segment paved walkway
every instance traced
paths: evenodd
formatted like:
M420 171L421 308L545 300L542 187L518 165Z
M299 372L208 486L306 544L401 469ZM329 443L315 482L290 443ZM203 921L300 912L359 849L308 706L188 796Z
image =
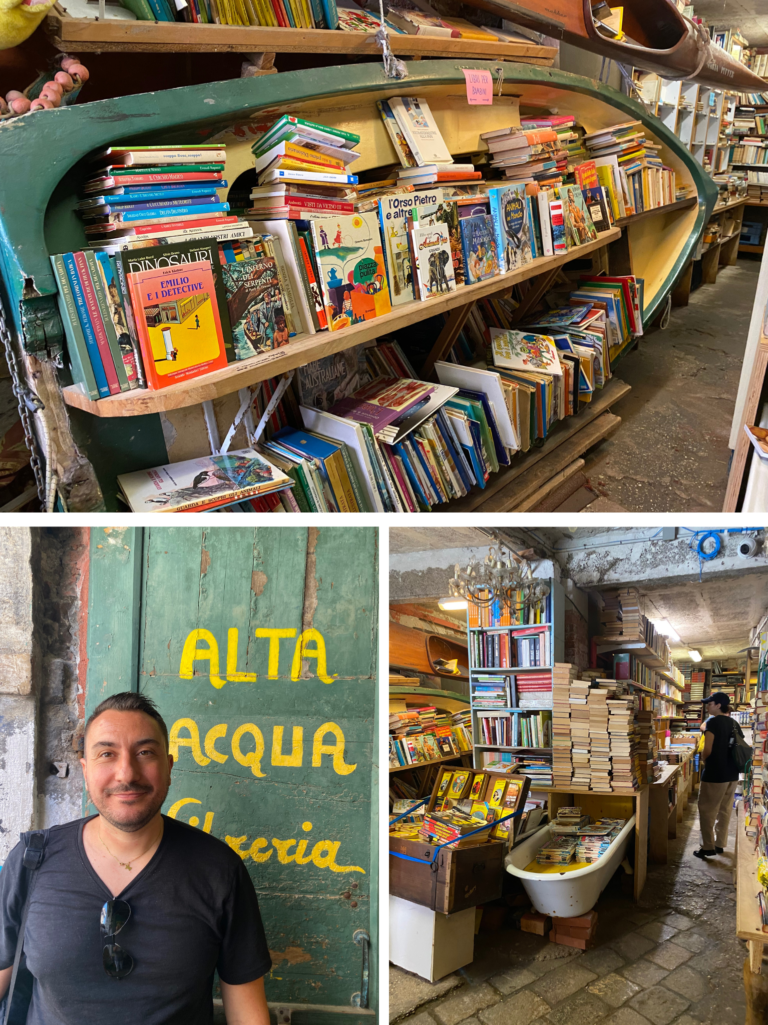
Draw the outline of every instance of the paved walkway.
M597 946L584 954L511 929L476 936L474 963L433 985L391 966L390 970L390 1020L415 1025L596 1025L742 1025L745 1014L742 972L746 946L735 937L735 889L732 883L734 816L728 850L721 856L703 863L691 855L699 845L696 806L690 803L677 838L670 842L670 860L666 866L651 866L639 906L623 890L620 869L599 900Z

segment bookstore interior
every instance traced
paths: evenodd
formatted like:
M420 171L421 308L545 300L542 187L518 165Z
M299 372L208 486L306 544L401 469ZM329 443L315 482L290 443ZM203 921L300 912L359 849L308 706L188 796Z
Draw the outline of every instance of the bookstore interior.
M390 788L390 1015L393 1022L427 1025L625 1022L634 1025L705 1022L754 1025L765 1020L768 997L763 951L768 941L768 866L763 758L768 726L768 538L765 530L697 530L682 528L396 528L390 530ZM722 743L722 769L707 743Z
M632 0L613 8L603 0L563 0L548 13L534 0L111 0L10 0L0 16L0 512L259 512L760 511L768 506L768 261L768 18L759 2Z

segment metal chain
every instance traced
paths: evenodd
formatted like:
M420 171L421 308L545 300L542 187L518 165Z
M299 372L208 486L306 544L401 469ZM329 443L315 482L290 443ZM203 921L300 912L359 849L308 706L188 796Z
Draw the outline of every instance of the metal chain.
M46 489L45 474L42 468L40 450L32 426L30 414L45 408L42 402L27 386L20 376L12 339L5 317L2 302L0 302L0 337L4 346L6 359L11 376L13 392L17 399L19 416L23 427L26 444L30 454L30 460L41 505L41 511L46 511Z

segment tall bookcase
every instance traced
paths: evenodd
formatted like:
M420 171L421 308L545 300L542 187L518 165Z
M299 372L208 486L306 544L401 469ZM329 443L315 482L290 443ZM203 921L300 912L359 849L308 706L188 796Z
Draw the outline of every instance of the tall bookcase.
M564 661L564 593L561 583L549 578L550 595L546 601L547 615L542 614L540 623L529 623L504 626L474 626L470 624L470 610L468 609L467 627L470 668L470 703L472 720L473 762L475 768L480 768L495 757L513 756L514 752L529 752L533 755L552 752L551 744L546 747L534 747L527 744L508 744L490 743L484 735L479 722L484 713L501 718L510 718L513 739L518 739L522 729L520 720L542 711L549 711L551 720L552 701L551 697L552 669L555 663ZM509 650L514 653L519 639L535 635L541 637L539 665L491 667L478 664L478 639L490 635L506 636ZM520 707L516 684L518 679L522 680L534 674L549 675L549 704L543 703L537 707ZM511 690L511 699L502 707L478 705L477 687L481 678L498 680L501 685L510 677L515 677L515 684Z

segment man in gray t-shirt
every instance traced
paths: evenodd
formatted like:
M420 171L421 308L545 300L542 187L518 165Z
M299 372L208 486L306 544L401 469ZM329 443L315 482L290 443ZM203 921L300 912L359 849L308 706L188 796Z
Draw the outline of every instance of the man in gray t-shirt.
M225 844L203 832L162 815L160 809L168 791L172 764L166 726L153 704L139 694L121 694L104 701L87 722L82 765L90 798L99 814L51 828L42 866L34 871L35 880L24 934L24 951L33 982L27 1025L203 1025L213 1025L213 974L218 971L227 1020L242 1025L270 1025L263 978L272 967L255 891L241 858ZM27 872L22 868L23 844L15 846L0 873L0 999L8 990L27 886Z

